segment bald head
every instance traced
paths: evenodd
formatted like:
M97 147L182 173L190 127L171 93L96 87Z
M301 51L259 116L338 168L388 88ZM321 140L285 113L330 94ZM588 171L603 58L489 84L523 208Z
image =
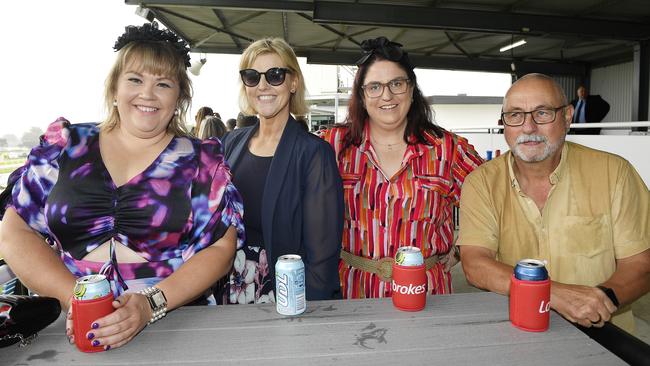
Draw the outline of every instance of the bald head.
M524 75L520 78L514 83L510 87L504 99L504 107L505 105L505 100L511 93L513 89L517 89L520 84L526 84L533 80L541 82L541 84L547 84L550 88L550 92L554 95L550 96L560 104L558 105L564 105L568 104L568 100L566 95L564 91L560 85L551 77L547 75L539 73L532 73Z
M503 112L523 116L522 124L514 126L506 124L504 135L516 159L522 162L531 163L543 162L550 158L558 161L566 134L570 126L573 113L573 107L567 103L567 98L560 85L549 76L541 74L528 74L516 81L507 92L503 102ZM536 114L538 118L551 117L553 119L543 121L535 120ZM545 114L538 114L541 110Z

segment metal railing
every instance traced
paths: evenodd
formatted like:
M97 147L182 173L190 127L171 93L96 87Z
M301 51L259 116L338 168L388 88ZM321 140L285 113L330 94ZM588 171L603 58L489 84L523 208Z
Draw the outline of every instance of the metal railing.
M599 128L616 130L614 129L626 129L635 128L650 127L650 121L637 121L635 122L611 122L589 123L572 123L570 127L572 129ZM491 125L480 125L469 127L451 128L451 131L456 133L469 132L477 132L481 133L485 132L490 133L499 133L505 126L489 124Z

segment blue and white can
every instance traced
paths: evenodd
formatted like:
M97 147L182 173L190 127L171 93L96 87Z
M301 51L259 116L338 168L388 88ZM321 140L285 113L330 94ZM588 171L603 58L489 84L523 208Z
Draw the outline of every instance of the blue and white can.
M299 255L283 255L278 258L275 266L276 288L276 309L279 314L292 316L300 314L304 312L306 308L305 279L305 273L304 264Z
M514 275L516 279L524 281L545 281L548 277L548 272L544 262L539 260L533 259L524 259L519 261L515 267L514 271Z

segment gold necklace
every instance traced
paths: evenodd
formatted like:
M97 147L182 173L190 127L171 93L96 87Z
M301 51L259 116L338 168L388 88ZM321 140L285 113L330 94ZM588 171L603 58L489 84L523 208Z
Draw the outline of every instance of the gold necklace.
M406 145L406 143L402 140L392 143L379 143L375 138L371 136L371 142L375 145L381 146L386 148L386 150L391 151L395 150L399 147Z

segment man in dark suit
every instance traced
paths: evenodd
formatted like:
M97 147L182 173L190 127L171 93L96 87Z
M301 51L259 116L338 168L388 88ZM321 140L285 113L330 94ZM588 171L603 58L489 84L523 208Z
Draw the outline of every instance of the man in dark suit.
M587 90L584 85L580 85L577 90L577 94L578 98L573 100L571 103L574 107L573 123L596 123L602 121L609 111L611 106L599 95L589 95ZM583 128L579 129L571 129L571 133L578 134L600 134L600 128Z

